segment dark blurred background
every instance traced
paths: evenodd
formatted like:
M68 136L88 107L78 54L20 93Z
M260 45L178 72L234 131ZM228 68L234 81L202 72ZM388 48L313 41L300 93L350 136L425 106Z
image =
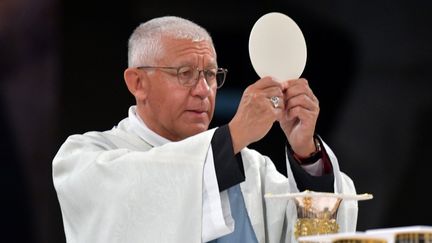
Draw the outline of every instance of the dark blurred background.
M252 0L242 3L234 1L196 2L182 1L116 1L0 0L0 177L2 192L0 203L0 229L2 242L25 242L48 243L65 241L60 210L52 183L51 164L53 156L68 135L93 130L107 130L127 115L128 108L134 101L124 85L122 75L127 63L127 39L137 25L154 17L165 15L176 15L190 19L207 28L213 37L218 54L219 65L229 69L228 80L218 94L216 116L211 126L217 126L228 122L234 113L243 89L258 78L250 63L248 53L248 41L250 30L257 19L264 14L273 11L281 12L293 18L303 31L308 48L308 58L303 77L307 78L320 101L321 109L317 131L338 156L341 169L354 179L358 193L373 193L374 200L359 202L358 230L398 226L421 225L432 225L432 210L425 196L431 194L429 175L432 168L431 147L432 99L431 95L432 39L432 2L427 0L329 1L260 1ZM276 124L263 140L250 146L272 158L281 172L285 172L283 152L284 140Z

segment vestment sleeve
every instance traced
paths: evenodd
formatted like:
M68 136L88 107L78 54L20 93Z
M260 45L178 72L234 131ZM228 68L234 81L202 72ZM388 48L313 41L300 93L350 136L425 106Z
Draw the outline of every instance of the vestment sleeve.
M242 159L240 153L236 155L234 154L232 141L231 136L228 125L225 125L218 128L215 132L211 142L212 147L213 151L214 163L216 174L217 179L220 191L224 191L230 187L240 183L244 181L245 177Z
M334 175L332 169L329 173L318 176L312 175L305 170L296 160L292 154L289 150L287 151L288 161L290 164L293 175L297 184L298 190L301 191L307 190L325 192L334 192ZM323 163L321 160L316 163Z

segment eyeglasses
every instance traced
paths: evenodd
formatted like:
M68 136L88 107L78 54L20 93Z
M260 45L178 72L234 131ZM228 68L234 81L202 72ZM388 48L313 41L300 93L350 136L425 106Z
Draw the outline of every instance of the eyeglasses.
M202 72L206 81L209 86L212 86L216 84L217 88L221 88L225 81L227 71L229 70L222 68L215 68L199 70L198 68L190 66L172 67L150 66L141 66L137 69L160 69L173 70L172 74L177 75L178 80L180 84L187 87L191 87L196 85L199 79L201 72Z

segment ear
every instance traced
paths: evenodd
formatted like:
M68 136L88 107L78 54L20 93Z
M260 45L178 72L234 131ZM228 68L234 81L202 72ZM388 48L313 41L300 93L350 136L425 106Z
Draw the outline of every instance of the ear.
M129 91L130 91L132 95L137 99L135 100L142 100L146 98L147 94L147 81L144 76L140 76L140 74L137 69L133 68L127 68L124 72L124 79Z

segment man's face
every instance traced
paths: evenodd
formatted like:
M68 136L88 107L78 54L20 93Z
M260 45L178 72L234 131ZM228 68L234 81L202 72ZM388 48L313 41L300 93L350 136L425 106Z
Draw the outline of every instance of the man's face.
M146 77L145 82L147 92L146 99L138 101L138 111L141 117L149 128L165 138L174 141L180 140L207 130L214 113L216 90L216 84L209 87L201 72L197 85L190 87L185 87L178 82L175 70L169 72L159 69L154 69L154 71L145 73ZM216 60L212 45L208 41L193 42L189 40L184 40L164 39L165 48L164 56L157 64L157 66L173 67L188 66L196 67L200 70L216 67Z

